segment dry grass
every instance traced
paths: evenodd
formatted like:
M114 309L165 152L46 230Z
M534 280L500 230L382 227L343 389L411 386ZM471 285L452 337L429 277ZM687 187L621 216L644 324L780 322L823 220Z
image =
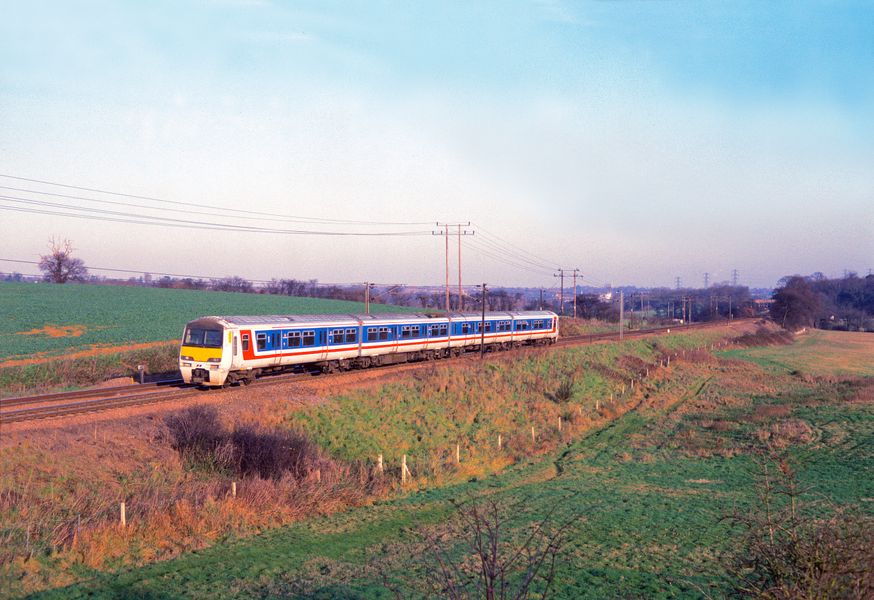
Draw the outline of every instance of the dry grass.
M76 566L104 569L162 559L238 536L244 536L316 514L326 514L399 492L399 466L387 460L384 477L374 475L372 458L331 458L305 477L244 477L221 470L191 469L170 446L163 419L142 415L98 424L78 424L4 436L0 457L5 467L0 479L0 563L18 578L19 590L30 591L67 583ZM614 345L594 346L582 353L533 350L480 363L412 369L396 388L372 382L380 376L363 373L344 376L386 411L399 406L413 418L402 425L383 419L373 431L399 436L381 441L386 454L408 452L415 479L410 488L432 487L498 472L515 462L552 451L635 408L671 405L684 397L680 390L697 374L695 359L710 360L708 352L691 353L668 369L657 366L663 355L639 340L619 349ZM288 426L288 415L313 406L330 407L339 379L306 385L233 391L223 396L219 422L228 429L255 422L264 427ZM440 440L425 452L409 452L417 443L415 431L427 441L425 433L434 422L432 414L411 412L409 384L422 391L423 406L432 407L443 401L446 421L471 435ZM558 375L574 380L573 395L565 402L556 402L544 396ZM128 528L121 530L118 524L118 502L126 501ZM462 464L455 464L454 444L462 440ZM632 376L639 382L633 391L619 392ZM238 497L229 497L232 478L238 481ZM496 453L496 433L503 433L503 450ZM537 432L534 443L529 435L532 422ZM651 374L641 386L640 380L647 368ZM627 352L638 353L635 358L621 358Z

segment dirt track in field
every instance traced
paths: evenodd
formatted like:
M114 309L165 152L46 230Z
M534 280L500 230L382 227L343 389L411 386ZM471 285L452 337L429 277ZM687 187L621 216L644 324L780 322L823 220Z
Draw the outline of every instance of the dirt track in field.
M27 358L0 360L0 368L41 364L59 360L85 358L93 356L112 354L130 350L137 350L157 347L169 344L179 344L173 340L131 344L105 344L93 345L81 350L72 351L61 354L37 353Z

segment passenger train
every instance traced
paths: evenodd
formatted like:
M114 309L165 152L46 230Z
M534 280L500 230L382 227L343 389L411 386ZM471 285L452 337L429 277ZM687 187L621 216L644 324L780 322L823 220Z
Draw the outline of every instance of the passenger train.
M484 320L481 313L406 314L293 315L202 317L187 324L180 349L179 365L184 382L210 386L223 386L239 382L247 384L263 373L284 370L296 365L305 365L320 368L326 372L378 365L456 356L484 345L486 350L506 349L523 345L553 344L558 336L558 315L548 311L527 311L523 312L487 312Z

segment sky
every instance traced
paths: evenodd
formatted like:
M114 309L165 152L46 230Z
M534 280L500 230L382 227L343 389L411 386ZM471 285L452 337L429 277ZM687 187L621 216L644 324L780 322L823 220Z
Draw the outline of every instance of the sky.
M86 265L158 273L441 285L445 272L444 240L435 223L471 223L461 245L464 284L556 286L555 269L579 269L582 283L651 286L696 286L730 280L735 268L742 284L765 288L790 273L865 274L874 266L874 9L870 2L566 2L559 0L480 2L286 2L270 0L178 0L171 2L3 2L0 37L0 258L36 261L51 238L70 239ZM457 282L457 237L450 241L450 281ZM0 271L34 272L34 265L0 262ZM347 235L303 235L290 231L343 233Z

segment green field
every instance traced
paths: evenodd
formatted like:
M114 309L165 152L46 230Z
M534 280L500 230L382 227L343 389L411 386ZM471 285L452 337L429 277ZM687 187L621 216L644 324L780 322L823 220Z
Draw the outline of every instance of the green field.
M738 533L720 518L739 507L746 510L754 503L755 451L764 431L780 431L774 424L790 419L805 423L812 435L789 445L785 453L811 498L821 494L839 505L862 505L871 514L874 483L868 476L874 469L874 404L856 401L861 392L871 393L870 382L806 385L790 374L776 378L750 363L709 363L684 366L660 390L650 389L653 406L641 406L557 452L525 462L499 476L472 479L466 483L419 491L400 499L323 518L315 518L251 538L217 546L166 562L98 577L90 583L45 594L49 597L108 597L219 598L229 597L390 598L384 579L401 588L410 598L435 593L424 584L436 567L425 537L445 530L445 520L453 514L449 500L489 497L508 507L505 539L516 542L553 508L557 519L580 516L557 566L554 589L559 598L657 598L723 596L731 586L719 557L739 543ZM438 535L450 555L460 557L466 548L465 540ZM659 396L672 397L673 405L660 406Z
M95 285L31 283L5 283L0 283L0 360L46 354L52 355L102 344L114 345L179 339L185 323L203 315L233 315L364 312L362 303L320 299L206 291ZM397 311L397 307L373 305L374 312ZM54 330L45 328L71 327L65 331L57 331L59 338L48 335Z
M45 597L235 597L390 598L385 579L412 598L435 593L426 583L436 568L429 539L438 539L449 556L462 557L468 541L447 526L452 500L492 498L506 508L505 540L513 545L553 508L555 520L579 517L556 565L555 592L560 598L653 598L722 596L732 588L724 556L741 548L740 533L721 518L756 505L757 456L767 442L786 459L806 490L801 502L827 499L831 506L848 506L872 517L874 492L874 393L869 366L853 360L856 352L870 355L874 341L854 333L803 338L803 344L731 351L729 361L699 350L675 361L670 370L658 370L614 411L602 403L620 384L655 363L663 349L695 348L713 340L701 332L583 348L533 353L453 370L438 367L432 373L346 394L285 415L285 423L306 429L337 460L366 459L381 450L394 478L399 454L409 453L415 484L400 496L329 516L310 518L249 537L234 536L235 526L214 519L233 504L208 500L201 525L195 513L175 526L181 547L199 549L167 561L117 570L155 556L154 535L145 523L126 536L107 531L86 547L38 557L19 567L57 585L59 567L78 585L44 593ZM61 486L94 487L85 480L100 474L74 466L85 458L53 456L57 475L41 474L43 461L56 446L53 440L22 453L12 448L4 457L15 470L7 489L56 490ZM168 469L105 475L104 489L153 489L155 476L176 490L209 483L211 474ZM554 401L553 380L572 376L571 396L561 404ZM137 464L152 463L168 449L151 445L137 448ZM821 380L799 375L798 368L819 355ZM496 458L513 456L516 465L495 472ZM462 466L454 466L451 456L455 441L462 444ZM525 432L532 423L538 428L538 445L528 443ZM503 452L495 451L494 435L505 433ZM95 552L116 557L89 566ZM559 433L554 425L557 415L565 415L566 429ZM212 546L203 540L217 526L219 538ZM762 352L770 358L764 369L756 356Z
M829 378L855 376L874 376L874 352L872 352L872 336L868 334L848 335L844 332L817 330L811 330L797 337L797 341L790 346L739 349L723 352L724 356L752 361L773 372Z

